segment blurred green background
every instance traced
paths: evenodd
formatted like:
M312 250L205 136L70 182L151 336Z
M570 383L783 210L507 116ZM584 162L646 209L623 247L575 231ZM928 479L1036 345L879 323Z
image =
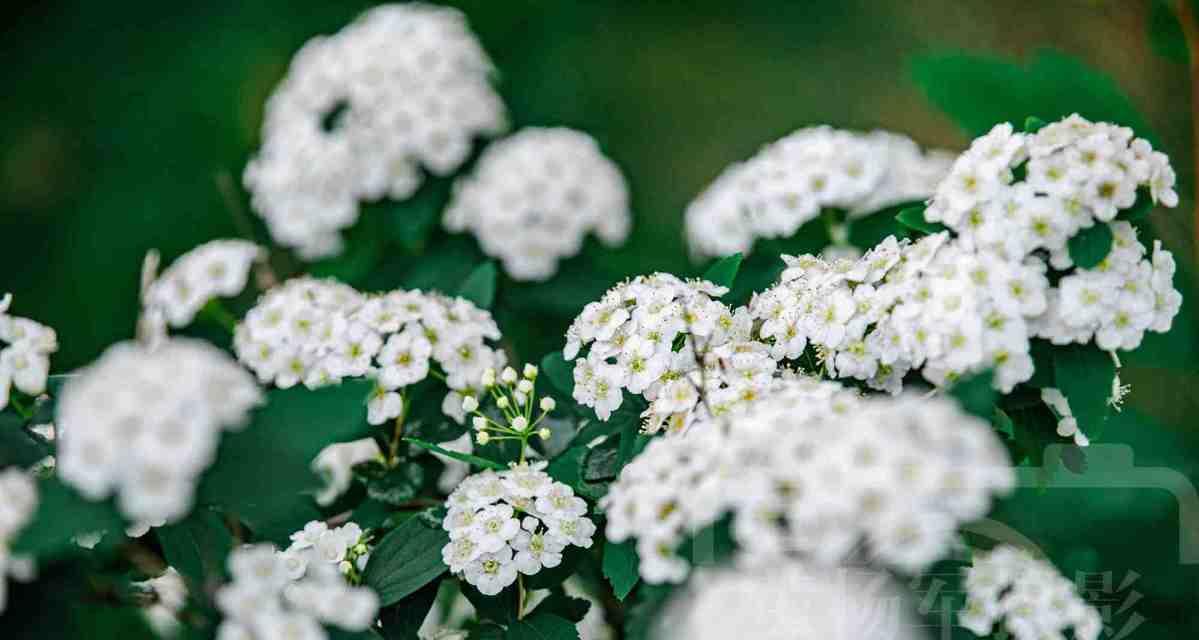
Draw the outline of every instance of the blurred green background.
M927 101L908 73L912 55L956 49L999 54L1017 61L1044 47L1056 48L1111 76L1132 99L1179 170L1184 200L1178 210L1153 213L1153 228L1184 265L1194 265L1191 123L1187 66L1156 54L1147 36L1154 3L1149 0L919 0L840 0L824 2L553 2L477 0L459 3L501 72L500 86L516 125L566 125L589 131L624 170L631 186L637 226L628 246L614 257L626 272L689 271L681 230L682 209L722 168L800 126L817 123L898 130L927 145L962 148L969 138ZM238 176L257 139L263 102L285 71L290 55L312 35L336 31L369 3L260 1L241 3L41 3L8 11L0 41L5 98L0 103L0 290L15 293L14 312L56 326L63 345L53 364L61 372L87 363L107 344L133 335L139 265L146 250L158 247L168 260L206 239L237 234L234 221L216 183L220 174ZM1199 569L1177 565L1178 512L1167 492L1146 489L1019 495L1005 505L1003 518L1043 545L1070 570L1135 570L1142 576L1134 585L1146 597L1132 608L1148 620L1129 637L1194 637L1199 631L1192 609L1199 603ZM1133 386L1132 405L1100 439L1133 444L1139 465L1169 466L1199 481L1194 325L1181 318L1169 340L1155 340L1124 372Z

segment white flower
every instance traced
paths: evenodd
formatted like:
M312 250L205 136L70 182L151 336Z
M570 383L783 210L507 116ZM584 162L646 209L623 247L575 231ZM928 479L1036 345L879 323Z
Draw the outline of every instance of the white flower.
M433 365L441 367L449 390L442 412L459 422L465 419L462 397L470 395L483 367L502 365L504 354L485 343L500 338L499 329L489 313L464 300L431 293L398 290L370 297L335 281L297 277L267 292L237 327L233 341L238 358L262 380L283 388L302 382L310 388L336 383L344 377L373 376L378 386L369 403L368 421L378 425L402 415L403 407L402 389L427 378Z
M709 569L698 572L691 584L674 595L654 627L664 636L700 640L721 640L738 637L773 640L916 640L924 637L914 603L908 601L898 585L887 574L859 568L828 568L796 562L785 562L769 567Z
M687 238L692 255L698 258L749 252L758 238L788 237L827 208L846 209L851 217L860 217L899 203L922 200L930 196L952 163L952 155L939 151L922 152L916 143L901 135L883 131L860 133L822 126L801 129L764 147L753 159L729 167L689 205L685 213Z
M1081 640L1096 640L1103 629L1103 621L1098 611L1083 600L1076 591L1074 583L1060 575L1050 564L1017 547L1002 545L989 552L974 554L973 564L967 571L965 579L967 602L958 617L962 625L978 636L991 635L995 625L1002 620L1007 631L1019 640L1062 636L1067 627L1072 630L1072 636Z
M249 411L261 402L262 396L252 377L216 347L189 339L171 339L151 351L132 343L120 343L109 348L100 358L64 386L58 403L56 424L59 430L57 468L60 477L90 499L100 499L117 492L120 508L131 521L175 521L189 511L196 482L215 457L221 431L240 429L246 423Z
M833 383L797 378L779 381L762 398L724 419L701 420L680 437L655 439L625 467L600 504L607 515L606 537L615 543L636 537L642 578L654 582L683 580L688 568L674 553L685 538L731 513L732 532L747 563L771 564L781 556L802 556L812 562L830 565L839 563L861 543L882 565L916 573L946 553L957 524L983 516L993 495L1008 492L1015 482L1005 451L986 423L962 413L951 401L904 396L863 399Z
M503 140L490 144L480 157L472 174L458 181L445 212L444 227L453 232L469 231L475 236L484 252L501 260L505 271L516 280L545 280L557 272L559 261L579 253L586 235L593 232L606 246L618 246L627 236L631 225L627 187L618 167L602 154L594 139L584 133L564 128L525 128Z
M587 506L568 486L554 481L544 472L545 462L515 465L502 472L486 471L466 478L447 498L448 512L442 524L451 539L442 549L443 560L450 569L486 595L494 595L515 581L518 573L534 575L544 567L552 568L558 565L567 546L591 547L595 526L586 516Z
M341 252L340 231L357 222L359 202L389 198L400 201L412 195L423 181L422 167L437 175L447 175L460 166L470 153L473 138L498 134L507 127L503 104L491 85L492 65L459 10L423 4L391 4L372 9L334 35L313 37L292 59L288 73L268 101L262 131L262 146L247 166L243 177L256 212L263 217L273 238L282 245L295 248L304 259L316 259Z
M0 614L7 606L7 580L9 576L24 582L34 579L34 567L31 559L21 555L13 555L9 550L19 534L33 517L39 499L37 486L32 476L16 468L10 468L0 471ZM0 313L3 313L4 304L0 299Z
M199 246L181 256L144 290L143 299L145 307L160 310L172 326L182 327L191 323L196 313L209 301L215 298L235 296L244 289L253 263L263 255L261 249L251 242L240 240L215 240Z
M58 350L57 337L54 330L31 320L6 314L12 302L12 294L6 294L0 298L0 344L9 343L0 350L0 411L8 405L12 387L30 396L37 396L44 393L50 367L49 356Z

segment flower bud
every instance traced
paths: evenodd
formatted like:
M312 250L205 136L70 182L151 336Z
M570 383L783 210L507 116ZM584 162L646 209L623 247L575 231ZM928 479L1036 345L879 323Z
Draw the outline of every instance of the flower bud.
M529 380L525 379L520 381L517 385L517 389L521 392L526 394L530 393L533 389L533 383Z
M507 397L501 396L496 401L497 406L501 409L505 409L509 407L510 403Z
M511 424L512 428L518 431L525 431L528 427L528 422L526 418L522 416L519 416L513 419Z
M348 560L343 560L337 565L340 572L344 574L348 574L352 572L353 568L352 564Z
M495 386L496 372L494 368L487 368L483 373L481 381L482 386L487 387Z
M554 410L556 406L556 401L551 397L546 396L542 398L540 402L540 408L545 412L550 412Z
M517 379L517 374L515 370L511 367L505 367L501 374L501 381L507 384L513 384Z
M478 410L479 404L476 398L472 396L464 396L462 403L462 408L465 412L470 413Z
M551 437L551 433L550 428L544 427L539 430L538 435L542 440L547 440Z
M538 368L531 364L525 364L523 371L523 376L529 380L535 379L538 374Z
M490 434L486 431L478 431L476 434L476 442L480 445L486 445L490 439Z
M473 419L472 423L474 428L481 431L487 428L487 421L485 417L479 416Z
M514 393L514 398L516 402L518 407L526 405L528 401L528 396L522 392L518 391Z

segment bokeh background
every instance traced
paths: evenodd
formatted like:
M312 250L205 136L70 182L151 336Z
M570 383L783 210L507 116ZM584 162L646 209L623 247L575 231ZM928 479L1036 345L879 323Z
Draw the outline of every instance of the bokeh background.
M927 145L962 149L970 138L926 98L909 73L913 55L954 50L996 54L1018 61L1045 47L1055 48L1110 76L1131 99L1179 170L1183 202L1177 210L1152 214L1153 229L1184 265L1194 265L1191 111L1187 65L1157 52L1147 34L1158 14L1151 0L831 0L823 2L683 2L480 0L448 3L462 8L501 72L500 86L516 125L567 125L593 134L624 170L631 184L637 226L627 248L608 258L626 272L690 271L680 229L684 206L724 167L798 127L817 123L898 130ZM0 77L6 90L0 104L0 290L15 293L14 311L58 328L62 345L54 367L63 372L87 363L108 344L133 335L139 265L147 249L158 248L168 260L204 240L238 234L228 199L217 187L222 175L235 179L255 146L264 102L298 46L315 34L335 31L370 3L259 0L244 3L40 2L8 10L0 37ZM1167 487L1022 491L1005 503L998 518L1042 545L1068 572L1107 572L1114 638L1134 615L1144 619L1126 638L1198 635L1199 569L1178 564L1179 510ZM1168 338L1154 341L1124 372L1134 391L1129 405L1099 439L1132 445L1138 466L1165 467L1182 473L1181 484L1199 482L1195 328L1188 312ZM1140 598L1121 609L1134 591Z

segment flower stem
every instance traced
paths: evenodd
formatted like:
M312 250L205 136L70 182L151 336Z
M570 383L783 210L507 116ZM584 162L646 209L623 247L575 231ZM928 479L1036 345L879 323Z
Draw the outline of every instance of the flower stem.
M524 613L524 605L526 597L526 592L523 583L523 576L519 575L517 580L518 588L517 613L517 620L523 619ZM523 461L523 452L522 454L522 463Z
M399 445L402 439L404 423L409 410L409 406L408 399L401 394L402 407L400 416L396 418L394 425L393 434L389 447L388 458L388 467L394 467L397 461Z

